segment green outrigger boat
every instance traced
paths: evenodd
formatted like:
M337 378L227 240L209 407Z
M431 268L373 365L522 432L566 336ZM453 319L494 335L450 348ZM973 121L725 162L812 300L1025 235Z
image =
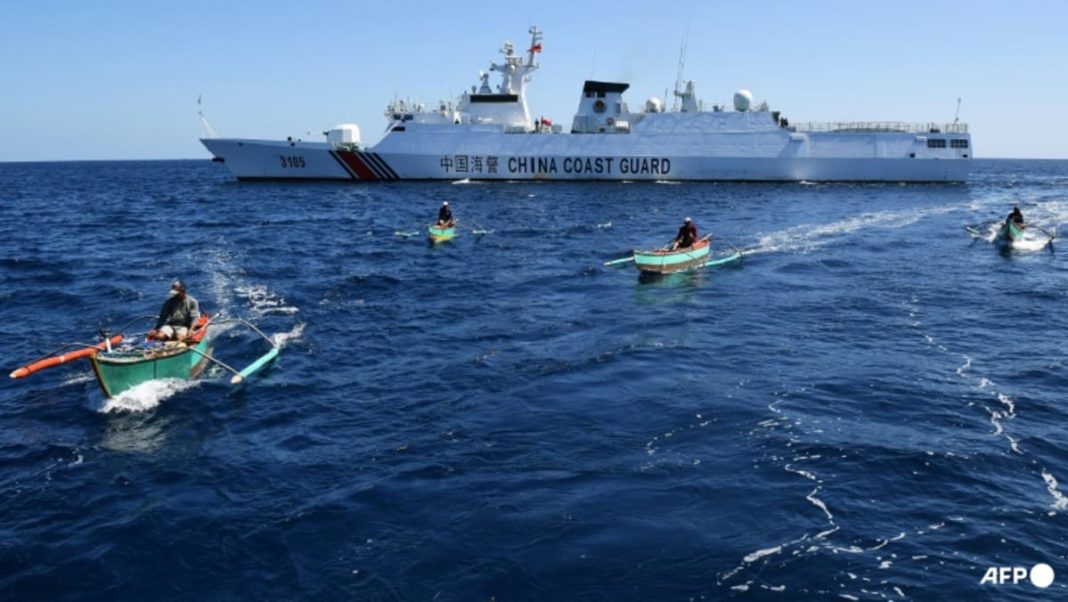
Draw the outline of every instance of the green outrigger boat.
M703 266L707 263L710 252L710 238L706 236L690 247L673 251L667 250L641 251L636 249L633 253L633 260L637 269L646 273L666 274Z
M273 341L251 323L236 318L213 322L211 316L203 313L193 326L189 336L180 341L150 341L143 338L146 333L124 334L104 334L104 341L95 344L73 343L65 345L55 352L13 371L9 376L16 379L23 378L38 371L77 359L88 358L99 383L106 397L115 397L140 384L157 379L173 379L190 380L199 377L210 361L232 373L231 384L237 384L267 365L278 356L280 349ZM217 323L236 323L247 326L271 345L270 350L240 372L212 356L209 330ZM127 325L143 320L155 319L155 316L144 316ZM59 354L59 352L75 347L76 351Z
M95 375L106 396L114 397L146 381L168 378L188 380L198 377L207 365L211 353L210 340L207 335L210 324L210 316L202 315L187 338L182 341L159 342L119 349L103 350L89 356Z
M430 225L428 228L428 236L431 243L436 244L451 240L455 235L455 226L445 227L440 227L436 225Z

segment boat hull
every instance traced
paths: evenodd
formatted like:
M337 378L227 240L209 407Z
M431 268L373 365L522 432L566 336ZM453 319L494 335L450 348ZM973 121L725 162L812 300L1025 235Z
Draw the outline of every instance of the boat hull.
M709 258L710 244L706 239L687 249L672 251L634 251L634 263L637 269L642 272L663 274L681 271L705 265Z
M998 244L1007 247L1011 247L1016 242L1024 238L1024 230L1012 222L1007 222L1002 225L997 234L995 239Z
M432 244L436 244L449 241L455 236L455 227L442 228L432 225L428 227L428 238Z
M198 377L207 365L206 355L210 355L210 342L207 336L207 317L201 317L199 333L190 340L191 346L183 344L175 344L146 349L136 349L124 351L100 352L90 356L94 373L105 395L109 397L114 397L136 386L148 381L167 378L187 380Z

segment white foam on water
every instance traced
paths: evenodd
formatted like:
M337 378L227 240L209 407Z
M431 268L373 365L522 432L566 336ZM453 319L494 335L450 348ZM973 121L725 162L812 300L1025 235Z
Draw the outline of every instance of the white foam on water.
M1011 397L1005 394L998 392L997 397L998 401L1000 402L1008 408L1008 417L1015 417L1015 404Z
M72 374L61 383L61 386L68 386L86 383L95 379L95 376L90 372L81 372Z
M597 224L597 228L600 229L606 229L611 228L613 224L612 223L611 221L601 224Z
M297 307L288 305L283 297L272 291L265 285L236 285L233 290L240 297L247 299L254 314L261 316L271 314L293 314L299 311Z
M680 181L670 180L655 180L656 185L657 184L668 185L678 185L682 183Z
M781 545L756 551L747 555L743 558L744 562L751 563L761 558L774 554L780 553L784 549L782 545Z
M470 178L465 178L463 179L450 182L454 185L460 185L471 184L472 182Z
M824 512L828 519L833 525L833 516L828 509L824 502L815 496L821 488L817 486L810 494L806 496L806 499L819 508Z
M749 588L749 584L742 584L740 585L736 585L731 587L730 589L734 591L742 592L746 592Z
M300 339L303 334L305 323L300 323L295 326L289 331L285 333L278 333L272 334L270 338L272 343L279 348L284 348L289 342Z
M126 391L115 397L106 399L100 407L94 409L101 413L130 412L136 413L149 411L159 406L162 401L180 392L196 386L198 382L180 379L158 379L142 383Z
M862 214L835 222L820 224L799 225L780 231L762 235L755 246L748 253L791 252L813 252L837 241L843 235L870 228L903 228L932 216L951 212L958 209L953 206L945 206L919 211L885 211Z
M1051 506L1054 510L1064 510L1068 509L1068 498L1058 489L1058 482L1054 476L1044 468L1042 470L1042 477L1046 484L1048 490L1054 500Z

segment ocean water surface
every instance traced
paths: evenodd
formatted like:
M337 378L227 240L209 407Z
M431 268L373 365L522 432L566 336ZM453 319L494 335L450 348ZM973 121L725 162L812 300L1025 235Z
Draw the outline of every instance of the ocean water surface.
M8 372L67 341L89 341L100 331L158 311L172 279L183 278L204 310L248 318L284 348L277 364L238 388L217 367L195 382L152 381L115 399L104 399L85 360L0 385L0 598L12 600L702 600L732 599L805 600L1064 599L1068 593L1068 496L1066 256L1034 229L1025 248L1005 252L962 227L1001 219L1018 203L1029 221L1057 234L1068 219L1068 161L977 161L971 182L963 185L834 184L422 183L342 184L240 183L208 161L0 164L0 329ZM742 264L645 280L632 266L604 267L603 262L668 242L686 215L714 237L715 249L744 248ZM1042 561L1058 573L1052 586L980 583L990 566L1031 566ZM240 328L215 333L214 355L241 366L265 351L263 342ZM421 234L446 199L461 222L457 239L432 248Z

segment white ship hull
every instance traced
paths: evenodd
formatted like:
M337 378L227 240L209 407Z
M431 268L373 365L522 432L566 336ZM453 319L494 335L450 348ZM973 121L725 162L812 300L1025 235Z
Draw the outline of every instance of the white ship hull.
M201 141L238 179L379 181L384 180L457 180L466 178L491 180L724 181L837 181L948 182L965 181L970 168L969 149L927 149L923 137L907 133L790 135L786 132L777 140L758 141L759 136L745 135L744 150L727 143L713 144L697 135L691 145L681 144L677 137L662 140L636 135L509 134L468 132L461 136L423 134L410 143L398 139L406 133L390 134L383 142L368 150L349 150L325 143L227 139L205 139Z

